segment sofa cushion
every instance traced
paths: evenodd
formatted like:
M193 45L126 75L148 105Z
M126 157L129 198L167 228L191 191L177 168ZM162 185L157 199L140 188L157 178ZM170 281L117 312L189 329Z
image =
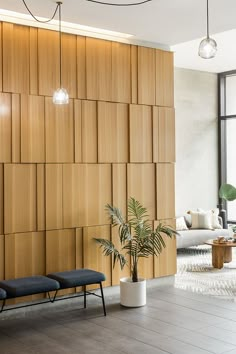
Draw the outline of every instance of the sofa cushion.
M187 230L188 230L188 228L186 224L184 216L180 216L182 217L177 217L176 220L176 231Z
M197 230L189 229L191 230L179 231L178 230L178 235L176 236L176 240L177 248L183 248L204 244L204 242L210 239L214 239L219 236L229 237L229 230L227 229L219 229L215 230L201 229Z
M191 228L194 229L212 229L212 220L211 222L212 212L210 211L190 211L191 218L192 220L192 224Z

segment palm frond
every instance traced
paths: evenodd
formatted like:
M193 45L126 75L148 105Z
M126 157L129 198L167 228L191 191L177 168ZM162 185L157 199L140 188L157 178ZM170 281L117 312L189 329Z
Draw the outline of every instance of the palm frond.
M120 209L112 206L109 204L108 203L105 207L106 210L110 216L113 224L116 225L121 225L125 223Z
M131 216L130 222L134 221L135 220L141 220L148 217L147 210L146 208L141 205L141 203L134 198L132 197L130 197L128 201L128 214L130 218Z
M120 253L111 241L106 239L98 238L94 238L94 239L100 246L98 247L102 248L102 253L106 256L114 255L113 256L113 268L115 267L115 263L118 262L120 263L120 266L122 270L123 268L127 262L127 261L124 255Z

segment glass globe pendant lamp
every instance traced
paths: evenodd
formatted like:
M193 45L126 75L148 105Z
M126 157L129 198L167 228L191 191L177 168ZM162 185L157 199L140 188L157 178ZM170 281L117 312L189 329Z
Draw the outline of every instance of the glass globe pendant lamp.
M206 59L210 59L215 57L217 50L217 45L216 41L209 36L209 15L208 4L208 0L207 1L207 37L205 38L200 42L199 49L198 53L201 58Z

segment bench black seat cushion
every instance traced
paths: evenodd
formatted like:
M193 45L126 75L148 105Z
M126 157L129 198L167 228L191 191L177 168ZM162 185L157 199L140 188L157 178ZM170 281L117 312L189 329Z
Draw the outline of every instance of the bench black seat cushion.
M0 288L2 288L6 291L7 295L7 298L11 298L23 296L52 291L58 290L60 287L59 283L55 280L49 278L45 276L33 276L31 277L19 278L17 279L1 281L0 284Z
M6 291L0 288L0 300L4 300L5 299L7 295L6 296Z
M87 269L81 269L77 270L73 270L69 271L59 272L52 273L47 275L48 277L56 280L59 282L62 289L73 287L86 285L99 283L105 280L105 275L102 273L93 270Z

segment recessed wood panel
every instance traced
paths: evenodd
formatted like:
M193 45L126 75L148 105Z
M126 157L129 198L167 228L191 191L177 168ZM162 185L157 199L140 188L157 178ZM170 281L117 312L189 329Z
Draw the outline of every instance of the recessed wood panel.
M80 199L79 188L80 181L79 180L80 172L80 168L78 164L64 164L63 167L63 228L71 228L80 225L79 220L80 214L79 209L80 205L79 200Z
M82 101L82 162L87 163L95 163L98 161L97 136L98 135L97 128L97 103L94 101ZM78 138L77 141L78 143Z
M63 230L55 230L46 232L46 273L58 272L76 269L76 237L75 230L69 229L65 229ZM72 293L76 290L73 288L71 289L67 289L59 292L59 295L70 293Z
M86 37L82 36L78 36L76 37L77 41L77 90L77 97L82 99L86 99L86 48L85 50L86 44Z
M107 281L103 282L104 286L111 286L111 257L107 257L102 254L102 250L100 249L98 244L94 241L94 237L98 238L102 238L110 240L111 238L111 231L109 225L104 225L106 226L86 227L83 230L83 244L84 264L84 268L88 268L104 273ZM97 286L91 285L92 288L97 288Z
M172 275L176 274L177 270L177 266L176 245L176 237L170 238L165 235L162 235L166 246L158 257L154 257L154 278L159 277ZM175 229L175 221L174 219L170 219L168 220L161 220L161 224L162 223ZM154 222L154 227L156 227L160 223L157 221Z
M156 206L155 193L156 193L155 188L155 164L128 164L128 173L127 177L128 183L128 198L133 197L141 203L148 211L150 221L155 219Z
M40 230L45 230L46 224L46 210L45 191L45 165L43 164L37 164L37 230L42 231Z
M47 164L46 167L46 230L55 229L63 229L63 197L62 193L63 189L63 185L62 181L63 175L62 165L58 164Z
M112 101L118 102L131 103L131 67L130 63L131 63L130 45L120 43L116 42L112 42Z
M12 162L15 163L20 163L21 159L21 116L20 99L20 95L18 94L12 94Z
M44 102L44 97L40 96L26 95L21 95L21 162L29 163L36 162L40 163L45 162L45 128L44 109L45 111Z
M156 105L174 107L174 72L173 57L173 53L168 51L156 50Z
M130 277L130 262L131 260L129 255L127 255L126 258L128 261L128 263L124 266L123 270L121 270L119 262L115 264L115 267L113 267L113 262L112 265L112 285L119 285L120 283L120 279L123 277ZM121 251L121 248L119 239L118 228L117 226L113 227L112 228L112 241L116 248L120 251ZM125 251L122 251L123 252L121 253L125 255Z
M129 130L130 138L130 162L152 162L152 114L151 107L147 106L135 105L130 105L130 132Z
M36 231L36 165L16 164L15 165L9 164L4 165L4 222L5 234L11 233L31 231Z
M122 212L123 217L126 218L127 212L127 165L125 164L113 164L112 167L112 205L118 207Z
M3 164L0 164L0 235L4 234L4 169Z
M43 29L38 29L38 65L39 87L39 95L52 96L54 92L60 86L59 77L59 35L57 31L51 31Z
M73 110L73 103L71 99L68 105L54 105L51 98L45 98L45 114L46 136L46 162L51 163L65 163L74 162L74 133Z
M98 102L98 162L102 163L117 162L117 163L128 162L128 105L124 104L120 104L104 102Z
M45 273L46 256L45 249L45 232L32 232L28 233L12 234L5 236L5 280L24 277L28 277L34 275L44 275ZM37 295L22 297L16 300L13 300L13 302L23 302L28 301L32 299L44 297L43 293L42 295Z
M142 47L138 47L138 103L140 104L155 105L155 49L151 48Z
M11 114L12 114L11 109L11 95L6 93L0 93L0 108L1 106L0 113L0 162L11 162L11 129L12 125Z
M75 35L67 34L63 33L62 36L62 87L66 88L70 98L76 98L77 96L77 79L76 81L77 75L76 71L77 67L76 63L77 61L76 55L77 53L77 40Z
M29 38L29 27L7 23L3 23L3 65L3 91L7 92L20 93L29 93L29 87L30 59L30 53L29 49L30 45Z
M138 266L138 278L148 279L152 279L154 276L154 256L151 255L147 258L142 257L139 259Z
M131 45L131 103L136 104L138 103L138 47L133 45Z
M0 279L3 280L5 279L5 257L4 240L4 235L0 235Z
M86 37L86 72L87 94L87 99L111 101L112 83L112 63L111 46L111 42L103 40Z
M79 163L82 162L82 101L80 100L74 100L74 121L75 141L75 162Z
M30 94L37 95L38 95L38 29L36 28L30 27L30 38L29 36L30 44L30 90Z
M78 178L79 186L79 226L87 226L108 224L110 222L105 211L105 206L107 203L111 203L112 197L111 174L111 165L107 164L102 164L98 165L94 164L84 164L79 166L79 180Z
M175 118L174 109L165 107L160 107L159 110L159 140L158 138L159 144L159 162L175 162Z
M166 163L157 163L156 166L156 189L157 211L157 220L164 219L170 219L175 217L175 187L174 189L175 181L175 165Z

